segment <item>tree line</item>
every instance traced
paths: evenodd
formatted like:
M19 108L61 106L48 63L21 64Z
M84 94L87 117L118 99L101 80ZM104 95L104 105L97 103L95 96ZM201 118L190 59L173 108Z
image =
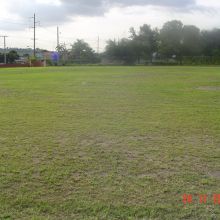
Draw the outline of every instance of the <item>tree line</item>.
M107 63L130 64L220 64L220 29L206 30L201 30L197 27L193 25L184 25L181 21L173 20L172 21L166 22L161 29L155 28L151 28L151 26L147 24L142 25L138 30L130 28L129 33L129 37L118 40L109 40L104 52L98 55L87 43L82 40L78 40L73 44L71 49L67 50L62 44L58 50L61 55L61 60L78 63L97 63L104 59Z
M15 62L15 60L17 60L19 58L19 54L16 52L18 51L12 50L6 53L6 62L11 64ZM0 63L4 63L5 59L5 57L4 53L1 53L0 51Z
M144 24L137 32L134 28L130 28L130 37L122 39L117 42L113 39L108 41L105 53L108 57L114 61L119 61L126 64L153 63L176 63L183 64L181 63L196 64L220 64L220 29L206 30L201 30L197 27L193 25L183 25L182 21L174 20L165 23L161 29L156 28L152 29L150 25Z
M173 20L165 23L161 29L153 28L147 24L141 25L137 31L132 27L129 31L129 37L118 40L108 40L105 51L99 54L94 51L88 43L83 40L78 40L71 45L71 48L67 48L65 44L61 44L56 48L59 53L60 57L59 65L78 64L95 64L99 63L108 64L125 64L129 65L140 64L159 64L157 65L166 64L220 64L220 29L206 30L201 30L197 27L193 25L184 25L181 21ZM13 63L21 54L21 48L17 54L17 49L10 51L7 55L7 63ZM31 51L24 50L23 57L31 57L32 50L28 49ZM0 53L0 63L4 62L4 56L1 50ZM38 53L45 50L38 49Z

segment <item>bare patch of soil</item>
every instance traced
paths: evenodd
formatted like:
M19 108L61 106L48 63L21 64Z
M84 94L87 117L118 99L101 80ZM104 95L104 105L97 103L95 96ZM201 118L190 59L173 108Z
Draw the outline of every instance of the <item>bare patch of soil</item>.
M220 179L220 171L212 171L214 172L210 172L209 175L210 176L216 179Z
M207 91L220 91L220 86L202 86L197 88L198 90Z

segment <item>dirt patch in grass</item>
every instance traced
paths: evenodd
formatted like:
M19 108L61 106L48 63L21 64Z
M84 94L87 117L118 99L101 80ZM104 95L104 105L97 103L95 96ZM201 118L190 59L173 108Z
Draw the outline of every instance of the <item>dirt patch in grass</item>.
M113 76L113 78L122 78L120 79L127 78L137 78L135 79L142 78L147 78L152 77L153 74L145 73L130 73L132 74L117 75Z
M6 89L0 88L0 98L2 96L6 97L11 96L15 93L14 92L8 89Z
M82 146L86 147L91 146L98 146L104 148L102 149L108 148L112 148L114 146L119 144L119 140L117 138L110 136L110 137L103 135L91 135L83 137L82 137L77 140L78 144L78 146Z
M210 176L216 179L220 179L220 170L218 171L214 171L209 173L209 177Z
M139 179L147 178L154 179L165 179L169 178L174 175L176 174L176 172L170 169L171 170L166 169L162 169L160 170L154 171L156 172L143 173L139 175L138 176Z
M198 90L207 91L220 91L220 86L202 86L197 88Z

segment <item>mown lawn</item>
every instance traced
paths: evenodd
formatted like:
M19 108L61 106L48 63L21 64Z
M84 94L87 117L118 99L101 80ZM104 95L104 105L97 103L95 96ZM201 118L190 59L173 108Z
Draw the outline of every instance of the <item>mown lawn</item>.
M87 220L144 219L220 219L220 205L214 203L212 194L220 194L220 67L61 67L59 68L0 69L0 219L83 219ZM191 204L184 205L182 199L183 194L192 194L193 200ZM207 204L199 204L199 194L207 194Z

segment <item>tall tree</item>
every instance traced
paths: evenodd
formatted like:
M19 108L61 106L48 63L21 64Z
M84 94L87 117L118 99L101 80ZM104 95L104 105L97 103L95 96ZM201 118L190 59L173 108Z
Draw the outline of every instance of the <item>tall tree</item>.
M120 60L121 59L119 55L119 48L115 40L108 40L107 43L105 50L105 53L108 58L112 61L116 60Z
M124 64L134 64L136 60L136 57L135 52L133 49L132 40L131 40L124 38L125 39L121 39L119 42L115 43L117 42L111 40L107 42L106 51L106 53L107 57L113 61L119 61L123 63Z
M144 26L141 26L138 33L137 34L133 27L132 29L131 27L130 32L131 36L130 37L132 40L133 45L135 53L137 57L138 63L140 62L140 59L149 60L149 59L152 60L152 57L153 53L157 51L158 41L157 36L158 38L158 34L157 29L153 30L152 30L150 26L146 24L142 25Z
M99 62L99 60L98 56L95 52L89 45L88 43L87 43L83 40L77 40L72 46L72 47L70 51L70 56L72 60L73 61L77 63L95 63Z
M177 56L180 60L182 56L183 32L183 25L181 21L174 20L166 23L165 23L160 32L160 52L167 57Z
M60 58L60 59L63 65L65 65L66 64L68 60L69 50L67 49L65 44L59 44L56 49L57 49L58 54L59 52Z
M17 52L18 51L12 50L7 54L7 61L10 63L14 63L16 59L17 60L19 57L19 56Z
M201 54L202 49L201 40L200 29L195 26L191 25L187 25L183 27L182 34L182 52L184 56L193 56Z
M204 55L209 56L220 56L220 29L214 29L210 31L202 31L201 35L202 35L203 50L204 54Z

